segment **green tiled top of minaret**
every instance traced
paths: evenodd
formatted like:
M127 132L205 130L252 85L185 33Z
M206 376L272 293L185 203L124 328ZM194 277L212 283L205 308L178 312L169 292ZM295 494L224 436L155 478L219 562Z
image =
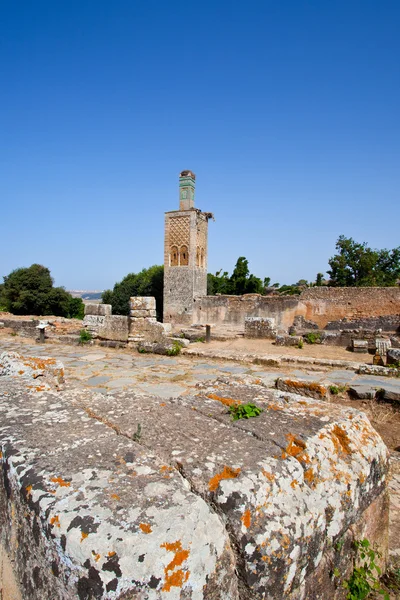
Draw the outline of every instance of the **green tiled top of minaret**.
M180 206L179 210L182 211L188 210L194 208L195 182L195 174L189 170L185 170L180 173L179 180L179 194Z

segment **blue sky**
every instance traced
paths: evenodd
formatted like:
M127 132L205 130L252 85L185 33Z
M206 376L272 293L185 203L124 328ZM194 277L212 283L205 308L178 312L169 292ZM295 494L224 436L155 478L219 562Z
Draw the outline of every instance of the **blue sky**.
M234 1L116 0L12 1L0 3L0 277L15 268L38 262L50 268L57 285L78 289L102 289L111 286L126 274L163 261L163 212L178 209L178 173L191 168L197 175L196 207L216 213L209 229L209 271L232 270L238 256L247 256L252 273L282 283L292 283L303 277L313 281L318 271L325 272L340 233L379 248L400 246L400 1L268 0Z

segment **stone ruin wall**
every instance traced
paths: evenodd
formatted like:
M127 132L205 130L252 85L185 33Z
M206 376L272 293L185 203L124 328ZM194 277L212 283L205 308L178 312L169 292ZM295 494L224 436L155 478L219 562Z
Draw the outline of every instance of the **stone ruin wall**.
M249 294L242 296L231 296L225 295L200 297L196 299L194 304L193 323L208 324L214 325L221 324L244 326L245 317L253 317L274 318L277 326L286 329L292 325L295 316L301 316L316 323L320 328L324 328L329 322L341 320L345 318L349 320L359 319L400 314L400 287L376 288L344 288L314 287L306 290L299 296L263 296L256 294Z
M306 309L305 318L314 321L322 328L326 326L328 322L341 320L345 318L351 320L400 314L400 287L391 287L341 288L315 287L305 290L300 297L300 302Z

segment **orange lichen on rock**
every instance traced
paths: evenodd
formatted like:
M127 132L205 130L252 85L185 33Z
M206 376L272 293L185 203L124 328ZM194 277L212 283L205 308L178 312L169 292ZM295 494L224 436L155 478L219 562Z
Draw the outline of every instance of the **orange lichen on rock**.
M165 580L162 591L170 592L171 587L181 587L188 579L190 575L189 571L184 572L182 569L175 570L176 568L181 566L185 560L189 557L189 550L184 550L180 541L177 541L173 543L164 543L159 547L164 548L169 552L174 553L174 557L170 563L164 568Z
M81 544L83 540L87 538L89 534L85 532L82 532L81 535Z
M207 393L207 397L211 399L216 400L220 402L224 405L229 407L235 405L240 405L242 401L238 400L235 400L231 398L225 398L212 393L208 394Z
M269 480L267 481L273 482L275 480L275 476L274 474L269 472L264 469L262 469L262 474Z
M244 513L241 518L241 520L243 524L246 528L249 528L251 524L251 514L249 509L247 509Z
M60 524L59 517L60 516L56 515L50 519L50 524L54 526L60 527Z
M47 366L56 364L56 360L51 358L47 359L40 358L34 357L27 357L26 359L25 366L27 366L33 369L37 369L44 370Z
M146 523L140 523L140 525L139 526L143 533L149 534L152 533L152 529L150 525Z
M304 479L309 483L313 483L315 480L315 476L313 468L310 468L306 470L304 474Z
M282 457L284 460L287 456L291 456L302 462L306 463L311 462L305 451L306 447L306 443L298 437L291 434L287 434L287 438L289 442L286 448L286 450L282 452Z
M114 556L116 553L115 551L110 551L107 556L110 558Z
M120 496L116 494L112 494L111 497L112 499L116 500L120 500Z
M26 485L26 491L28 499L31 495L32 489L32 485L28 485L27 487Z
M100 560L101 556L100 554L96 553L94 552L96 551L92 551L92 554L96 563L97 562Z
M343 453L348 455L352 453L350 446L350 440L345 430L338 425L335 425L332 432L332 440L335 447L337 453L343 452Z
M70 487L71 483L64 480L60 477L54 477L50 480L54 483L58 483L60 487Z
M327 390L323 385L313 382L296 381L296 380L287 379L282 382L290 387L307 390L318 393L322 396L326 396Z
M233 479L238 477L240 473L241 469L240 468L236 469L232 469L232 468L228 466L224 466L223 472L218 473L210 479L209 484L209 490L214 491L218 488L220 481L226 479Z

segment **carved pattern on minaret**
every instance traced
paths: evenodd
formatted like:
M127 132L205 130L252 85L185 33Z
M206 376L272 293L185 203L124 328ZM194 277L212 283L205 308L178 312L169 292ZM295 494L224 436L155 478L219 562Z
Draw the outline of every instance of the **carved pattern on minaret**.
M181 216L177 217L174 217L169 220L169 246L177 246L179 247L183 245L189 246L190 236L190 217L186 216Z

